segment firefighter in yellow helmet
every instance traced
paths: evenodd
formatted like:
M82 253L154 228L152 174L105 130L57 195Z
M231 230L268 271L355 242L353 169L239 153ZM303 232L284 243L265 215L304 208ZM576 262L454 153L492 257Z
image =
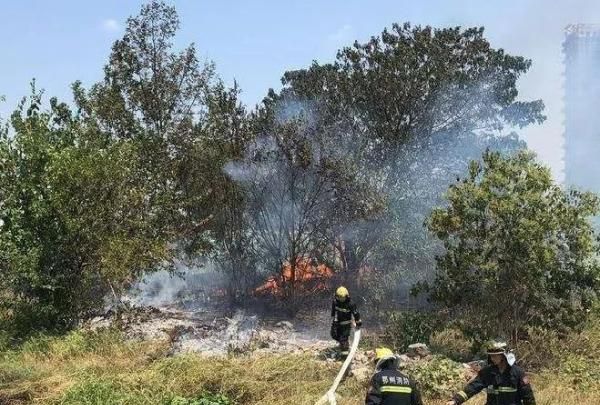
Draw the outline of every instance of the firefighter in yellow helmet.
M398 357L389 349L384 347L382 348L377 348L375 360L376 366L374 375L371 379L369 388L365 400L365 405L423 405L420 393L414 382L407 376L399 371L398 366Z
M352 318L354 318L355 324L357 329L361 328L362 324L359 313L357 309L356 304L352 302L347 288L340 286L336 291L332 304L331 311L332 322L331 327L331 337L339 343L340 349L340 356L342 360L348 356L349 352L349 339L352 323Z

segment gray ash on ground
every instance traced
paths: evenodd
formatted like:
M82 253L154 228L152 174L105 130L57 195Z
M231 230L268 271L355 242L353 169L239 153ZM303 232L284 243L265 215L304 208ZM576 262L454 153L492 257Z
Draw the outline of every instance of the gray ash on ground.
M194 352L210 355L242 354L253 352L304 352L308 348L318 348L332 346L332 342L327 335L328 327L328 316L311 317L310 322L306 319L294 322L260 316L241 310L232 311L224 307L190 311L171 306L162 308L125 306L119 310L111 310L104 315L90 319L83 325L85 329L94 330L99 328L114 327L119 328L128 339L148 340L157 339L170 341L172 354Z

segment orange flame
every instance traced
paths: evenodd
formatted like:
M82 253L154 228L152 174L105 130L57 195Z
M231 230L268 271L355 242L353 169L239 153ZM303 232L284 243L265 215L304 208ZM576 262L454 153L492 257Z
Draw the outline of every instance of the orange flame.
M254 290L255 295L268 295L279 296L283 295L285 285L289 283L296 283L298 289L304 294L308 294L327 289L327 281L333 277L334 273L330 268L323 264L313 265L311 258L301 257L296 258L295 277L292 274L292 267L290 263L286 262L283 267L280 275L268 278L265 283Z

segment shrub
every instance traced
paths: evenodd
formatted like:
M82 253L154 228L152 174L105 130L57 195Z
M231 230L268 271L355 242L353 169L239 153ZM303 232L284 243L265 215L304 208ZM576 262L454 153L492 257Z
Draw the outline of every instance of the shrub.
M444 254L437 258L438 273L432 285L427 287L432 301L450 310L464 321L462 329L468 336L476 340L483 336L503 335L517 342L528 327L535 326L566 332L577 330L584 324L600 291L600 247L590 220L600 211L600 201L597 195L573 190L567 191L554 181L549 169L538 163L532 153L522 152L507 157L495 152L484 152L481 162L471 161L468 175L450 187L447 194L448 204L442 208L435 208L427 222L428 227L444 244Z
M41 334L31 337L22 344L21 351L24 353L64 359L87 353L93 352L99 354L107 354L113 348L121 344L122 338L121 332L113 329L103 329L96 331L85 331L79 330L70 332L63 336L50 336Z
M459 328L451 327L433 333L430 337L429 344L432 351L448 357L453 360L465 362L471 360L474 352L474 342L470 339L466 338Z
M433 356L430 360L418 362L410 363L405 367L407 372L417 383L420 389L425 396L432 397L447 397L461 387L465 382L465 375L464 368L461 364L439 356Z
M406 350L411 343L424 343L428 344L432 333L440 328L442 324L439 316L432 312L407 311L405 312L392 312L388 313L388 321L384 331L383 339L385 343L390 345L396 350L402 352Z

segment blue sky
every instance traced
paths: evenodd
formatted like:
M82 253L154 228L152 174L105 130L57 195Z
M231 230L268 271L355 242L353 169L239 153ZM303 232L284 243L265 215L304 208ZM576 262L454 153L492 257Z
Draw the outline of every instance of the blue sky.
M176 41L180 47L195 41L201 57L215 61L218 73L229 84L236 78L243 91L243 100L250 105L259 102L269 87L278 87L281 74L286 70L305 67L313 60L324 62L333 60L337 49L356 40L363 41L395 22L410 21L415 24L477 26L485 26L488 37L494 46L533 59L534 66L519 84L522 99L543 99L547 107L548 120L544 125L524 130L522 134L529 145L552 169L558 179L562 179L562 64L561 45L564 27L570 23L600 23L600 0L531 0L481 1L460 0L398 1L384 0L234 1L177 0L169 2L177 7L183 25ZM57 0L3 0L0 10L0 95L6 95L6 102L0 104L0 116L6 117L22 96L28 94L30 80L35 77L39 87L46 89L46 94L70 101L70 83L78 79L88 85L100 79L112 42L122 34L126 18L138 12L143 0L97 0L93 1Z

